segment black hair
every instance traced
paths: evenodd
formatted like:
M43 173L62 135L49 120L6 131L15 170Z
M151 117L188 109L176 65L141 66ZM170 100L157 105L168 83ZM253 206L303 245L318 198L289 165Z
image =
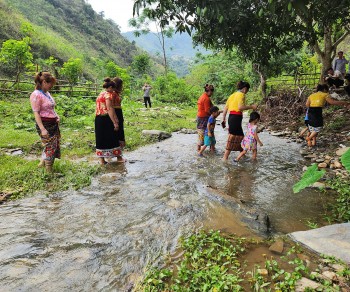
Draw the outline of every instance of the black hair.
M316 92L321 91L325 90L324 89L324 85L322 84L318 84L316 88Z
M250 84L247 82L243 81L239 81L237 84L237 89L240 90L244 88L247 88L249 91L250 87Z
M206 84L204 87L205 92L211 91L214 92L214 86L211 84Z
M45 81L48 83L52 83L55 84L56 82L56 78L48 72L39 72L35 77L34 81L35 83L35 89L41 90L42 88L42 82Z
M260 114L257 112L254 111L250 113L249 123L251 123L253 121L258 119L259 121L260 119Z
M112 81L111 78L108 77L104 79L103 88L115 87L115 82Z
M210 113L211 114L220 110L219 109L217 106L212 106L209 111Z
M117 77L115 77L114 79L113 77L113 81L115 84L115 88L116 92L120 93L121 91L122 93L123 87L123 80L121 78Z

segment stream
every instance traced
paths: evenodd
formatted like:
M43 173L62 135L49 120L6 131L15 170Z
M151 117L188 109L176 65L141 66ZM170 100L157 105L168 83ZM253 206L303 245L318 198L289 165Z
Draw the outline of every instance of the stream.
M251 162L249 153L248 158L237 165L231 163L237 152L231 153L229 164L221 161L226 142L227 132L216 126L217 153L201 158L196 155L196 143L197 135L174 133L170 139L125 154L128 164L108 164L103 174L94 178L90 186L81 190L56 193L46 196L39 193L34 196L6 203L0 206L1 213L0 236L0 275L1 291L125 291L127 286L136 281L143 273L146 266L159 256L174 252L180 237L201 228L222 230L243 236L258 237L309 229L305 223L308 219L317 222L322 212L322 203L318 192L308 189L294 195L291 187L299 178L303 161L299 151L300 145L272 136L265 132L259 133L264 146L258 149L258 162Z

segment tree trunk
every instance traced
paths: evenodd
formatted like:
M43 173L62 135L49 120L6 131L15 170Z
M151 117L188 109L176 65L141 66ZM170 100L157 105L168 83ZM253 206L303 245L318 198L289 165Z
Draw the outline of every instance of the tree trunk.
M334 59L336 52L337 47L337 43L333 43L332 40L332 32L330 27L327 27L323 30L325 30L324 34L323 47L324 45L323 52L320 48L319 44L316 42L313 46L314 49L321 61L322 65L322 67L320 77L320 83L323 83L323 76L325 72L327 69L332 67L332 60Z
M267 87L266 76L265 75L260 68L260 65L258 64L253 64L253 67L255 71L259 74L260 80L260 86L262 94L263 100L265 101L267 96L266 89L267 91Z

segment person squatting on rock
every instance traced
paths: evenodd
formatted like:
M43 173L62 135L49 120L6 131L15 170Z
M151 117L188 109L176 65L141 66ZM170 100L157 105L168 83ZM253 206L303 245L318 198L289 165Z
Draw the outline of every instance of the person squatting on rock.
M39 72L35 77L34 81L35 83L35 89L30 96L30 101L36 123L36 129L41 139L42 144L44 148L40 160L39 167L45 167L47 172L52 172L55 158L60 158L61 154L60 149L60 132L59 125L60 119L55 110L56 105L55 101L49 92L56 82L56 79L48 72Z

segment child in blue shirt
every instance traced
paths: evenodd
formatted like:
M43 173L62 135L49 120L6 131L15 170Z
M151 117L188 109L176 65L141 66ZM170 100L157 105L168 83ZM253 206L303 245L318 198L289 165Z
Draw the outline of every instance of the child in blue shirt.
M204 144L201 148L198 154L199 156L203 156L203 153L205 149L209 146L212 153L215 151L215 146L216 142L214 132L216 122L216 118L219 116L220 112L219 108L216 106L214 106L210 108L210 114L211 114L208 120L207 126L204 135Z
M310 135L309 126L308 112L308 108L307 107L306 112L304 120L306 127L306 128L301 131L299 135L300 136L298 137L303 139L304 134L307 132L308 132L307 135L308 136Z

